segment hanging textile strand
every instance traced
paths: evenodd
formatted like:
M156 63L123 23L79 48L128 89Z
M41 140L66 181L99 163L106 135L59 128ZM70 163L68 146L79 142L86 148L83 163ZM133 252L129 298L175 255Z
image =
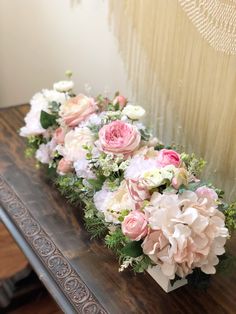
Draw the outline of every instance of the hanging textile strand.
M207 160L205 176L217 185L226 191L226 196L230 201L236 198L236 149L235 143L236 126L235 122L236 118L236 55L216 50L199 32L185 12L184 5L193 16L191 2L196 2L196 8L194 12L199 8L199 12L209 12L205 19L210 21L209 15L221 31L229 29L225 21L230 21L231 25L229 37L234 38L235 30L235 13L236 1L182 1L181 6L179 0L109 0L110 24L118 40L120 52L126 66L132 89L133 99L136 103L145 107L148 113L146 122L155 130L155 134L164 142L170 144L174 142L183 145L185 150L189 152L193 151ZM222 43L231 43L222 34L223 41L217 47L227 47ZM217 32L211 31L208 25L208 39ZM210 3L221 4L218 11L214 5L210 6ZM227 46L233 51L234 41ZM230 11L227 7L234 7L234 14ZM212 38L212 43L218 40ZM224 10L219 11L222 6Z
M201 34L207 41L212 47L219 51L229 54L236 54L236 0L179 0L179 2L186 13Z

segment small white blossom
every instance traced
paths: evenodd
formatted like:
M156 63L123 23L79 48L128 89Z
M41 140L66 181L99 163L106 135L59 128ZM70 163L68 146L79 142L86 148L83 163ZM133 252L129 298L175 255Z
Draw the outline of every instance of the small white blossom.
M59 92L67 92L73 89L74 87L74 82L72 81L66 80L68 81L60 81L53 84L53 89Z

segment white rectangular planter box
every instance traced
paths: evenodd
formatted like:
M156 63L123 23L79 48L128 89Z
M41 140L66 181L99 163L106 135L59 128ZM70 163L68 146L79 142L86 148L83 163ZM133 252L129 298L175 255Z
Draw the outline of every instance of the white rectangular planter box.
M147 270L147 271L150 275L159 285L166 293L167 291L167 293L176 289L187 284L187 279L185 279L177 280L172 286L168 277L165 276L160 269L160 266L156 265L158 266L149 267Z

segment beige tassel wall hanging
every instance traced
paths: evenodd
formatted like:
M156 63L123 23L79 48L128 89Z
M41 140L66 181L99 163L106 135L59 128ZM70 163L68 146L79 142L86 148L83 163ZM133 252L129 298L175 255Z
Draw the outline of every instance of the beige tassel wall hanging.
M236 29L236 1L224 0L220 1L182 0L109 0L110 20L112 28L117 37L121 54L127 69L134 97L137 103L146 107L148 113L147 120L154 129L156 135L167 144L173 142L183 145L184 149L205 158L208 163L204 176L213 181L215 185L225 189L228 200L236 199L236 63L236 41L235 37Z

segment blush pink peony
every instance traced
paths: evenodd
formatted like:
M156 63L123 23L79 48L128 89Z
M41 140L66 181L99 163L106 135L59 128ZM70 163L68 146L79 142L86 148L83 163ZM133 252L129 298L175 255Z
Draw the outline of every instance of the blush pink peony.
M62 144L64 143L65 135L65 130L63 128L59 127L55 130L55 131L53 135L53 137L56 143L58 144Z
M164 167L168 165L174 165L175 167L179 167L181 163L180 155L177 152L173 150L165 149L161 149L163 150L160 150L158 155L157 160L158 167Z
M141 137L139 132L136 127L132 125L119 120L118 120L102 127L99 132L99 141L98 145L101 150L107 153L129 155L137 149L140 143Z
M64 175L64 174L72 172L73 168L73 166L71 165L73 165L71 161L67 160L64 158L62 158L59 162L57 168L57 172L62 175Z
M66 103L61 106L59 114L66 125L70 127L74 127L78 125L80 122L85 120L90 114L94 113L97 109L96 103L95 102L93 98L90 98L82 94L80 94L77 96L69 99Z
M133 210L135 211L130 212L124 219L122 223L122 231L125 236L134 241L138 241L142 238L146 236L148 230L147 221L147 220L144 213L138 210Z
M81 128L78 127L68 132L65 137L64 144L60 150L60 152L66 159L74 162L81 159L86 157L87 151L83 146L87 145L92 147L94 142L94 135L89 128L85 127Z

